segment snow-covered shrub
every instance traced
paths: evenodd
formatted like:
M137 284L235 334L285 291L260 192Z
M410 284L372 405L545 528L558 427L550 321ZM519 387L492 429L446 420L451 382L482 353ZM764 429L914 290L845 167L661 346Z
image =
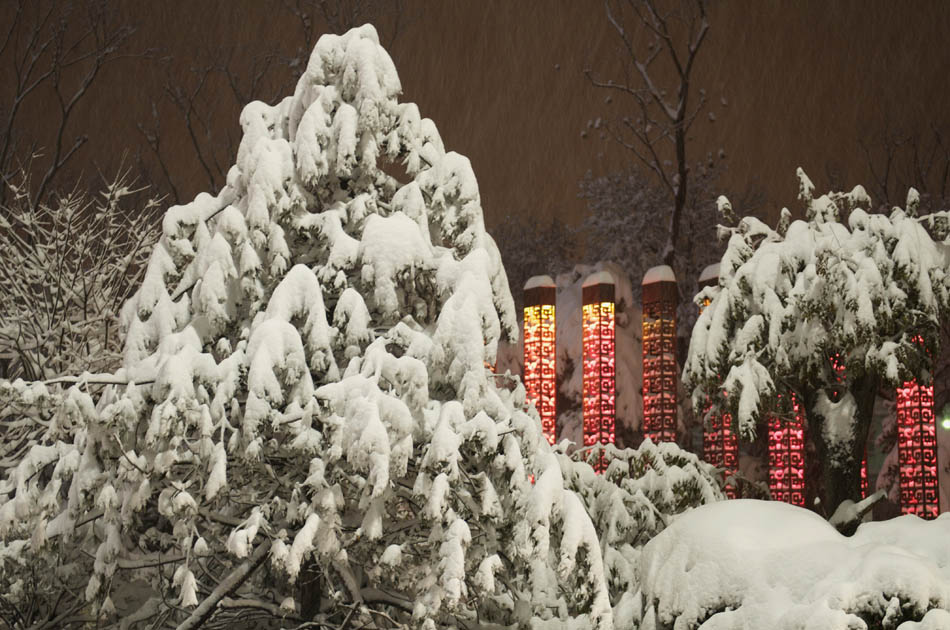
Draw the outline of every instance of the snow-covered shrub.
M243 140L223 191L168 210L142 284L122 312L126 336L123 367L112 375L82 376L71 389L22 382L0 382L0 410L14 439L0 462L0 609L36 619L96 619L132 627L163 623L190 629L283 616L283 625L461 627L484 625L611 629L619 584L629 589L630 567L619 560L659 528L661 516L716 497L707 469L675 449L619 455L605 478L549 447L521 385L498 387L492 370L499 340L518 337L512 301L496 246L484 228L477 184L466 157L445 151L435 125L411 103L399 103L400 81L372 26L320 38L294 94L274 106L251 102L241 116ZM640 481L619 483L619 467L638 470ZM614 528L599 539L595 525Z
M933 522L908 515L882 522L861 524L854 535L846 538L815 513L782 503L750 500L736 500L705 506L682 516L645 546L639 567L640 589L633 602L643 606L638 625L642 630L737 630L745 628L847 630L875 628L890 630L936 630L950 627L950 519L946 513Z
M78 186L69 194L36 200L30 195L31 185L26 168L9 185L9 195L0 210L0 363L0 377L40 380L71 373L113 370L121 364L121 338L119 332L119 312L123 303L133 294L147 262L151 246L159 238L158 201L141 199L143 191L134 189L126 174L119 173L97 196L82 191Z
M860 185L848 193L831 193L814 198L812 184L799 168L800 196L805 205L806 219L792 222L786 208L775 231L751 216L723 231L730 239L720 267L719 285L702 291L696 300L712 299L694 326L684 378L697 411L711 402L714 410L730 411L740 437L754 437L759 421L772 412L788 418L793 397L801 406L822 467L819 494L822 509L828 516L844 500L860 498L860 464L864 455L876 394L881 386L892 388L908 379L930 380L931 356L939 351L939 322L950 313L950 245L950 211L917 217L918 198L913 188L908 195L906 211L895 207L889 215L869 214L870 200ZM720 198L720 208L728 214L728 200Z
M617 627L631 627L638 606L632 596L639 587L637 568L640 561L641 548L679 516L697 506L723 500L721 488L713 476L713 468L693 454L683 450L673 443L653 444L648 438L636 449L617 449L608 445L603 450L610 460L604 475L595 474L591 467L574 465L565 469L565 478L570 488L581 497L599 535L604 553L604 564ZM600 454L601 447L575 453L575 457Z

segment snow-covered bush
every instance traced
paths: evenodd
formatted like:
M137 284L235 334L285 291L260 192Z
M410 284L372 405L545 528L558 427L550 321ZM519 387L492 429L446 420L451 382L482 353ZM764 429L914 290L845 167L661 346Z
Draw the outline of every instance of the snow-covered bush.
M738 500L704 506L682 516L643 548L639 591L633 601L643 607L638 626L643 630L737 630L745 628L847 630L878 628L885 630L936 630L950 627L950 548L946 542L950 533L950 516L945 514L933 522L908 515L882 522L861 524L853 537L843 537L826 521L810 511L777 502Z
M121 365L120 307L134 292L144 270L151 247L159 235L158 201L141 199L143 191L134 189L126 173L121 173L97 195L85 193L77 186L70 194L33 199L27 169L9 183L7 201L0 206L0 363L0 377L42 380L69 373L110 371Z
M673 443L653 444L648 438L636 449L617 449L609 445L603 448L610 462L605 473L597 476L589 466L572 466L564 471L568 485L583 501L599 535L604 552L604 562L611 599L615 604L615 619L618 627L630 627L636 608L631 595L636 592L639 585L637 570L642 547L680 515L697 506L723 500L723 494L712 474L712 467ZM588 452L596 458L602 449L595 447ZM574 457L587 454L579 451Z
M251 102L242 113L243 140L223 191L168 210L141 287L122 312L127 333L123 367L113 375L81 376L69 390L21 381L0 383L0 413L16 441L4 447L0 495L0 614L57 620L59 627L84 621L212 627L283 617L282 625L447 627L504 626L612 628L620 553L630 557L641 522L657 531L656 511L677 511L717 497L705 466L676 452L636 456L645 487L612 484L548 445L520 384L500 388L491 369L499 340L518 336L511 296L495 244L484 229L477 184L466 157L444 150L437 128L410 103L399 103L400 81L372 26L320 39L294 94L274 106ZM594 523L615 523L612 535L600 540Z
M702 291L696 299L712 299L694 326L684 378L698 411L711 402L714 410L730 411L741 437L752 438L766 413L789 417L793 398L801 405L822 468L819 491L822 510L829 516L842 501L860 499L860 465L865 452L876 394L881 386L892 388L909 379L930 380L931 356L939 351L939 323L950 311L950 243L947 239L950 211L917 217L918 198L913 188L908 195L906 211L895 207L889 215L869 214L870 201L863 188L813 197L813 185L799 168L800 196L806 207L806 220L792 221L786 208L775 231L750 216L724 231L730 238L720 268L719 285ZM728 212L728 200L720 198L721 209ZM843 213L848 223L838 222Z

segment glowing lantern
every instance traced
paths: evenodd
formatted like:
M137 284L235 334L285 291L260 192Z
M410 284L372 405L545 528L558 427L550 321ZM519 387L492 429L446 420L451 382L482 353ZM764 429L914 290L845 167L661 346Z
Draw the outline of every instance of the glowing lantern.
M711 414L708 419L708 423L703 435L703 460L723 470L724 474L727 478L735 474L738 468L738 450L736 436L732 431L730 414ZM736 487L730 483L724 487L724 492L727 498L734 499L737 495Z
M541 419L542 429L548 440L553 445L556 440L556 324L555 319L556 287L554 281L547 275L530 278L524 287L524 381L527 397L536 407Z
M583 306L582 315L583 337L583 438L585 446L615 443L615 289L613 277L606 270L592 274L584 283L582 289ZM602 454L595 464L595 470L602 471L607 465Z
M933 386L921 385L915 381L909 381L897 390L898 451L901 509L904 514L913 514L926 519L936 518L939 512L936 441L936 429L933 405Z
M738 449L737 438L732 431L730 414L709 414L703 434L703 460L723 470L727 478L735 474L738 468ZM719 263L705 267L699 278L699 290L718 284ZM727 498L736 498L736 487L728 483L724 489ZM708 297L702 305L701 310L710 304Z
M792 402L794 420L782 420L774 417L768 419L769 486L772 499L800 506L805 506L804 441L804 424L800 406L793 395Z
M668 266L663 265L649 269L644 277L642 286L643 320L642 346L643 350L643 431L654 443L676 441L677 415L677 397L676 392L678 373L676 358L676 316L678 293L674 271Z

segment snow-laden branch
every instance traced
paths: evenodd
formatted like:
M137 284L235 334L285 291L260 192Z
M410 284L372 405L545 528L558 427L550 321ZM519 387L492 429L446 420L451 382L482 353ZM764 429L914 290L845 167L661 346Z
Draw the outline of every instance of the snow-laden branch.
M242 585L254 571L258 569L266 559L271 547L271 541L264 541L256 547L252 554L225 577L212 591L192 612L187 619L177 626L176 630L194 630L198 628L210 617L223 599Z

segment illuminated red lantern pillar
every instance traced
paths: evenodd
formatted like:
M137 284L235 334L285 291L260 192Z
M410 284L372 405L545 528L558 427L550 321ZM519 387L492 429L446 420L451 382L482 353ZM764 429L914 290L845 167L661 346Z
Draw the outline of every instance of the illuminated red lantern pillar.
M802 412L799 404L793 396L792 402L793 420L782 420L773 417L768 419L769 486L772 499L800 506L805 506L804 430L804 424Z
M584 283L582 289L583 306L582 313L583 339L583 438L585 446L615 443L615 287L613 278L608 272L603 271L592 274ZM602 471L607 465L602 454L595 463L595 470Z
M676 316L678 293L674 272L669 266L664 265L649 269L644 277L642 285L643 319L643 431L654 443L675 441L677 424L677 397L676 390L678 374L676 358Z
M703 460L723 470L727 478L735 474L738 468L738 448L737 439L732 430L730 414L707 414L707 422L704 427L703 438ZM718 276L719 264L714 264L705 268L699 278L699 290L718 284ZM728 483L723 490L728 498L736 498L736 487ZM710 304L707 298L702 305L701 310Z
M905 383L897 391L898 454L901 509L904 514L913 514L926 519L936 518L939 512L935 417L933 407L933 385L922 385L913 380Z
M556 440L556 323L555 314L556 286L551 277L546 275L530 278L524 287L524 329L523 333L524 353L524 381L528 400L535 405L541 419L542 430L550 443L554 444Z

